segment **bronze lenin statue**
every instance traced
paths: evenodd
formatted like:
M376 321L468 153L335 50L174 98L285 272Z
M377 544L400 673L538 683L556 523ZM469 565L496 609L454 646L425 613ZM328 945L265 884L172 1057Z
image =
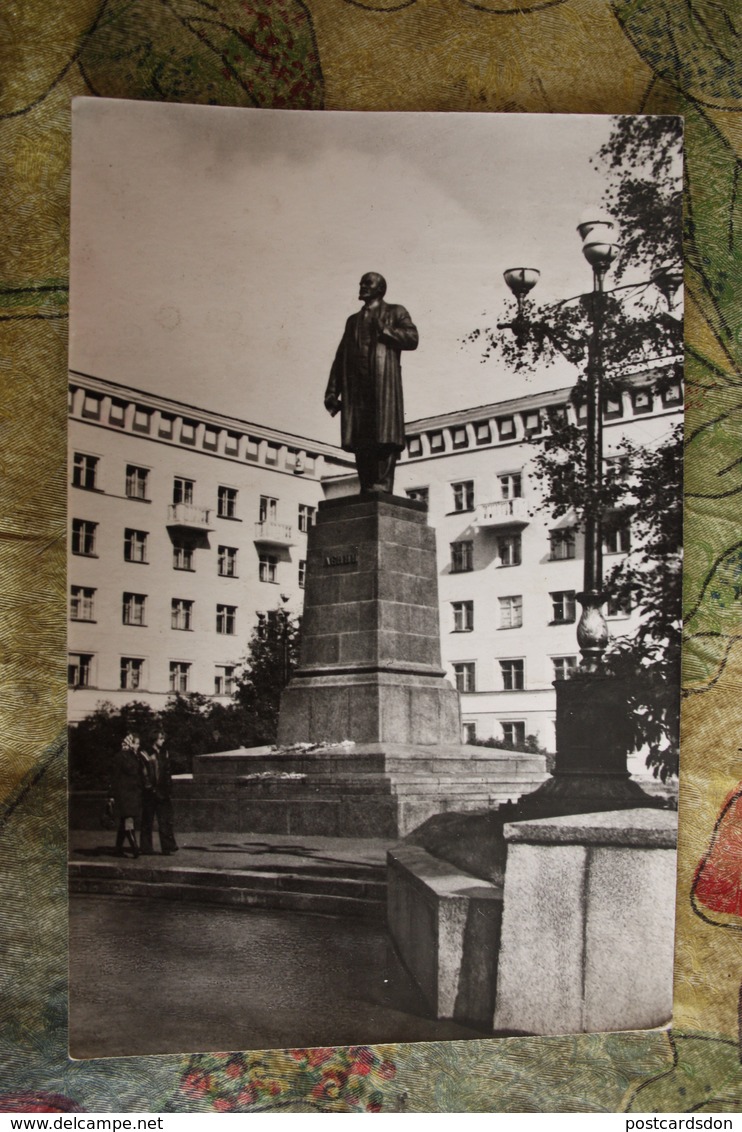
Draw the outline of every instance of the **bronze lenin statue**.
M405 444L404 418L400 355L401 350L414 350L418 344L418 333L405 307L385 302L386 282L380 274L369 271L360 280L359 297L363 303L361 310L349 317L333 363L324 402L331 415L341 412L341 442L343 450L354 452L361 493L392 493L396 461Z

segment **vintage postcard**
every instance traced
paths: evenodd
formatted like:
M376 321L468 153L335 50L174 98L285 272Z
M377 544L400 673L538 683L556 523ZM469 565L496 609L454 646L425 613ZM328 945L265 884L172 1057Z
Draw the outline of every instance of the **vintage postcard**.
M69 402L69 615L70 963L69 1048L73 1058L649 1029L670 1023L677 826L683 406L680 119L671 117L303 112L76 99L73 114Z

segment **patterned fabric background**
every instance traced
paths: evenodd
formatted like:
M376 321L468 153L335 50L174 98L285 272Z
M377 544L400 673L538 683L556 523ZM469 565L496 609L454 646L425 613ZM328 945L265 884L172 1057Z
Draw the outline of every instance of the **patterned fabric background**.
M0 364L2 376L2 734L0 854L1 871L0 1110L217 1110L445 1111L736 1110L742 1103L738 1007L742 969L738 919L728 898L716 912L694 899L693 884L739 886L742 862L737 805L742 727L742 542L738 513L742 487L741 264L742 208L738 194L742 148L742 13L733 0L296 0L25 0L3 12L0 167L4 213L0 286ZM71 98L79 94L247 106L325 109L681 113L686 119L687 501L686 655L674 1032L492 1041L72 1062L66 1056L66 936L64 792L65 468L68 212Z

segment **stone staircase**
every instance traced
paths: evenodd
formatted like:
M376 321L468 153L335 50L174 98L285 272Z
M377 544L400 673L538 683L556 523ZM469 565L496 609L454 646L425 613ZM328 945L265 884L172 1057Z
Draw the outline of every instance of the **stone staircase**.
M137 859L89 860L73 854L69 869L69 889L70 893L153 898L161 900L192 901L249 908L258 908L357 917L369 920L384 920L386 915L386 871L383 865L355 865L346 861L324 865L297 861L282 865L252 866L248 868L211 868L205 865L175 864L172 858L146 857Z

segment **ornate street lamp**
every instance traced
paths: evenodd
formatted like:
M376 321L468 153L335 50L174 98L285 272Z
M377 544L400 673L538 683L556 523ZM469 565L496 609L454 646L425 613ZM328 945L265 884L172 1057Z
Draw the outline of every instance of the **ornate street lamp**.
M586 450L586 482L589 487L584 519L585 547L583 590L577 597L583 609L576 633L582 656L582 670L596 671L610 635L601 608L607 598L603 591L601 511L601 492L603 475L602 438L602 394L603 360L602 336L604 317L604 278L617 252L616 228L613 220L593 214L595 218L582 220L577 228L583 243L583 253L593 270L593 293L591 297L591 332L588 344ZM517 303L517 314L511 323L497 325L499 329L510 328L519 344L523 344L527 336L529 324L523 308L523 300L539 280L540 272L532 268L509 268L502 274Z
M553 777L515 807L520 816L583 812L659 804L630 779L626 763L631 733L625 691L620 681L603 670L601 662L610 635L602 610L607 596L603 590L602 529L603 438L602 433L603 334L605 318L604 280L618 249L616 226L611 219L594 213L578 225L583 253L593 272L593 290L590 299L590 330L587 346L587 402L585 476L587 489L584 516L585 555L582 593L576 595L583 609L577 628L577 640L583 658L579 668L569 679L556 682L557 711L556 716L557 753ZM536 269L510 268L503 275L518 304L515 319L498 327L512 329L518 343L524 345L529 333L529 320L522 303L540 277ZM660 289L674 284L666 270L653 280Z

